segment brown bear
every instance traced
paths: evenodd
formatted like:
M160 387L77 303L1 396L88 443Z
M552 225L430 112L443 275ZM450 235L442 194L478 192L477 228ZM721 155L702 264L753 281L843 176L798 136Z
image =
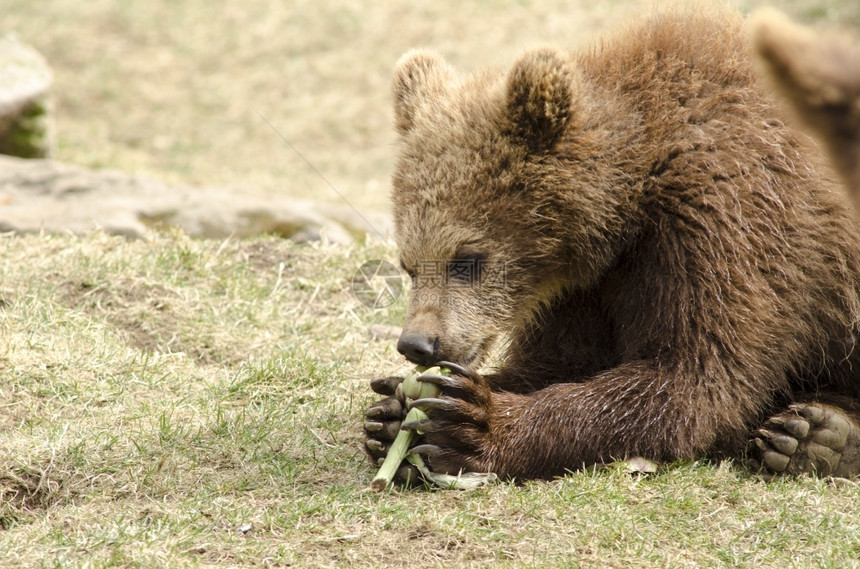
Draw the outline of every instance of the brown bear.
M798 114L824 142L835 166L846 182L855 200L855 205L860 206L860 43L858 39L839 34L823 36L795 24L774 9L762 9L755 14L753 29L756 50L776 86L792 103Z
M394 217L401 264L413 281L404 329L396 347L410 361L425 365L444 362L454 373L425 379L440 386L442 395L414 402L429 418L402 426L424 433L415 450L426 456L433 470L491 472L512 479L551 478L588 465L639 456L658 461L746 456L767 474L815 472L849 477L860 473L860 349L856 349L860 322L860 233L844 193L830 180L811 145L782 122L780 110L757 79L741 17L731 12L661 11L577 54L542 48L524 54L509 71L458 75L438 56L420 50L405 55L396 67L393 87L399 144L393 180ZM388 396L367 410L366 449L374 461L383 456L402 419L403 404L394 391L399 377L372 381L373 390ZM482 376L477 371L496 345L502 350L498 365Z

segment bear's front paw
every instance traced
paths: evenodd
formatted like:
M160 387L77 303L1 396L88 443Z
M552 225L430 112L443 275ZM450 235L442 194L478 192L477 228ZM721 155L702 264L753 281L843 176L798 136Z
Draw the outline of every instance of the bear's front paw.
M802 403L790 406L789 411L772 417L757 432L753 442L753 466L767 476L783 474L793 475L814 473L820 476L830 476L850 478L860 474L860 430L852 418L840 409L832 406L818 403Z
M388 396L383 399L374 403L365 413L364 431L367 438L364 447L371 461L376 464L387 455L388 448L395 438L399 430L406 413L406 404L402 389L397 389L402 382L404 378L392 376L383 378L376 378L371 381L371 389L378 394Z
M411 450L426 457L432 471L455 475L461 472L490 472L486 459L491 405L491 390L482 377L459 366L448 362L439 362L438 366L447 368L451 371L450 375L433 374L420 376L419 381L432 383L442 390L438 397L417 399L411 405L426 412L427 418L402 424L404 429L413 429L423 434L423 441Z

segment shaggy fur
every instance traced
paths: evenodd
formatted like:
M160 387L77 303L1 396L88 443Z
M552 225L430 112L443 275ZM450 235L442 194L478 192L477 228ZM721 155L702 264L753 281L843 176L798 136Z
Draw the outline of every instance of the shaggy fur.
M770 8L763 8L753 16L751 28L757 55L771 79L771 83L791 102L798 116L824 143L833 163L842 176L856 209L860 211L860 46L855 38L837 35L823 36L791 23L785 16ZM771 417L756 433L753 443L755 454L752 463L767 472L790 473L814 472L825 475L852 477L860 475L860 400L830 396L830 405L814 401L793 405L789 410Z
M552 477L582 466L635 456L664 461L712 456L742 456L751 431L793 401L839 394L853 401L860 397L860 350L854 349L860 313L860 235L843 194L824 174L801 138L783 124L776 106L758 83L748 53L742 19L731 13L660 12L577 55L545 48L524 54L509 71L460 76L437 56L423 51L407 54L396 67L394 88L399 150L393 181L394 215L402 265L414 279L402 344L429 347L425 352L403 350L416 362L452 361L473 371L438 380L444 397L420 402L430 419L419 426L434 470L488 471L519 479ZM503 362L495 372L480 377L475 371L499 338L507 342ZM451 272L465 262L475 268L471 279L457 279ZM367 415L379 417L379 404Z

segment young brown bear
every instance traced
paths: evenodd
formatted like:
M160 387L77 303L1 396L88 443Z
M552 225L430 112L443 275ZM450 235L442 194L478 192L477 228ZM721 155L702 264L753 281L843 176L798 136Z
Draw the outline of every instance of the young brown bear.
M792 23L783 15L772 9L763 9L756 13L753 27L756 51L768 70L775 85L792 103L800 116L824 142L835 165L849 187L856 204L860 209L860 41L844 36L820 36L807 29Z
M419 450L437 472L488 471L520 480L553 477L587 465L638 456L660 461L705 457L743 457L754 429L753 459L768 473L811 472L852 477L860 472L860 350L854 350L860 317L860 234L844 195L823 175L799 137L782 123L774 103L758 84L748 52L742 20L734 14L661 13L575 56L546 48L524 54L507 74L458 75L438 57L425 52L407 53L395 69L394 92L399 154L393 178L395 223L402 265L413 278L406 323L397 348L414 363L452 362L453 376L432 378L442 389L442 397L417 401L430 419L404 426L424 432ZM368 410L366 449L374 460L383 455L401 420L403 403L390 396ZM507 340L503 362L493 374L475 372L499 337ZM398 378L374 380L376 391L392 396Z

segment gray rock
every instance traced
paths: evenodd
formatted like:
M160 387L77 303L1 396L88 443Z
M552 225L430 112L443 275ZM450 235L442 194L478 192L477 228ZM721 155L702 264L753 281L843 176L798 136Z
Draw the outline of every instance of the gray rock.
M81 234L98 226L110 233L136 238L153 231L179 228L191 235L210 238L245 237L263 234L274 234L300 241L327 239L331 242L346 244L365 237L388 239L391 233L391 221L386 215L372 212L357 213L349 207L269 196L251 189L207 188L171 185L152 179L106 170L92 170L47 160L26 160L0 155L0 231L33 232L43 231L52 232L70 231Z
M52 73L44 58L36 51L20 42L12 35L0 35L0 153L28 158L48 157L52 154L54 143L54 131L50 93Z

